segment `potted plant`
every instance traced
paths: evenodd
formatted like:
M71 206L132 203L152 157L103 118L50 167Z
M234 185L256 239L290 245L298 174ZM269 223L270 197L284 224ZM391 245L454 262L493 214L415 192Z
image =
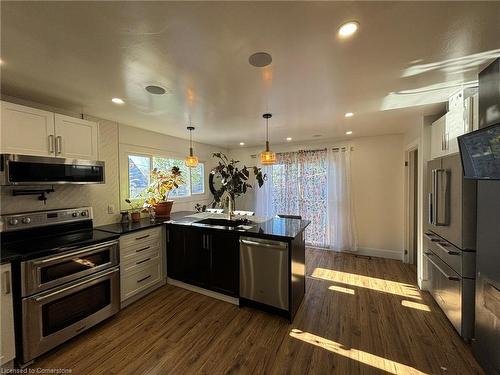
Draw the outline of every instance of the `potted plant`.
M214 202L213 206L221 201L224 194L228 194L232 201L237 197L246 193L249 188L253 187L248 181L250 174L249 168L244 165L241 169L238 167L239 161L232 159L228 159L226 155L222 153L214 153L213 157L219 160L218 164L211 172L212 175L218 175L220 180L220 187L217 191L211 189L214 196ZM266 178L266 175L262 173L262 169L255 166L251 169L259 187L263 185Z
M151 173L151 183L145 192L146 198L146 204L154 208L156 217L166 217L170 216L171 208L172 210L173 201L168 199L170 192L185 183L185 182L178 167L174 166L169 172L162 171L156 168L153 169Z
M142 204L133 202L129 199L125 199L125 201L129 204L130 208L129 210L132 222L136 222L140 221L141 215L141 210Z

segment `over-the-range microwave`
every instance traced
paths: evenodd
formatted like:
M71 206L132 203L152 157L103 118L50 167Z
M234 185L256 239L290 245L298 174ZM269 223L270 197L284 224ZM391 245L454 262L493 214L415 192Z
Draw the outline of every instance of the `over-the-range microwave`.
M5 186L14 186L23 185L27 186L65 184L101 184L105 182L105 163L100 161L60 158L9 154L0 154L0 185Z

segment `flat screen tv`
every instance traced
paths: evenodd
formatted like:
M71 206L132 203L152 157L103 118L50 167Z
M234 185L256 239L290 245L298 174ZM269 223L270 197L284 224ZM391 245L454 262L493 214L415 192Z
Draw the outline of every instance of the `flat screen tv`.
M465 178L483 180L500 180L500 123L495 124L461 136L458 139L463 169Z

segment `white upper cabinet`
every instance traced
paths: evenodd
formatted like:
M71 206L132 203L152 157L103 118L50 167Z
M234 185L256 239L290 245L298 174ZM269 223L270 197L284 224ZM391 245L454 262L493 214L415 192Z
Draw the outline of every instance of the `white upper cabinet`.
M63 115L59 114L55 114L55 133L56 137L55 144L56 152L57 156L61 156L67 158L98 160L98 124L94 122Z
M15 356L14 316L13 309L12 288L11 267L10 263L0 265L0 286L1 296L0 300L1 326L0 357L0 364L1 366L13 360Z
M45 111L2 101L1 106L1 153L20 154L26 155L64 157L64 158L98 160L98 124L90 121Z
M437 120L432 124L431 129L431 158L434 159L445 155L444 141L445 127L445 117L447 116L443 116Z
M459 153L458 137L464 134L472 131L478 129L478 96L476 95L466 98L462 105L456 105L445 115L434 122L431 128L431 157L432 159L452 154Z
M1 120L0 124L1 132L1 153L21 154L41 156L55 156L54 141L54 113L10 103L1 101Z

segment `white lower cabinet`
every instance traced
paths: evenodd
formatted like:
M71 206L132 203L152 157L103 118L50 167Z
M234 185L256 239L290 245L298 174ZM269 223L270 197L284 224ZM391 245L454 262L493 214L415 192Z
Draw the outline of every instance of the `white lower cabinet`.
M120 237L120 256L121 300L122 306L126 305L155 287L165 283L165 248L163 238L163 226L137 231Z
M14 324L13 304L12 295L12 288L11 267L10 263L6 264L2 264L0 267L1 281L0 279L1 300L0 298L1 328L0 365L2 366L12 361L15 357L15 347Z

